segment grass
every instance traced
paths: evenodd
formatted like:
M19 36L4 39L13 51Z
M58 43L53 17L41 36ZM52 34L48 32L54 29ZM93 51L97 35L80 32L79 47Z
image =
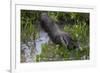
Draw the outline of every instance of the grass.
M78 24L74 25L65 25L63 31L70 33L70 34L73 38L77 40L78 39L81 49L81 50L78 51L73 49L74 50L69 50L64 48L63 46L57 45L51 42L51 44L49 41L49 44L43 44L42 47L42 53L41 54L37 56L37 62L44 61L58 61L73 60L88 60L89 58L89 27L85 24Z
M78 60L88 60L90 56L90 52L89 39L90 35L89 37L89 24L86 23L86 20L90 21L88 20L89 18L89 14L87 13L77 13L71 12L67 13L61 12L48 12L49 16L55 20L53 21L58 21L62 19L64 19L61 17L65 17L63 18L66 19L72 19L78 21L73 24L74 25L68 24L64 24L63 28L61 28L61 30L70 34L74 40L78 40L80 45L81 49L80 51L72 50L65 49L64 47L57 44L52 43L51 40L50 40L48 44L42 44L42 52L41 54L36 56L36 60L37 62L48 61L57 61ZM39 37L39 29L38 29L40 14L42 12L38 11L26 10L21 10L21 43L26 43L30 41L33 41Z

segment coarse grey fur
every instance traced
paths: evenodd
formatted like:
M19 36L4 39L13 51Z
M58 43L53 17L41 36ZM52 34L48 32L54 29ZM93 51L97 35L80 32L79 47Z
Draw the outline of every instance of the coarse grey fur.
M51 19L48 15L48 13L44 12L42 13L41 14L40 23L41 27L46 31L44 32L47 32L52 41L56 44L59 44L64 46L69 49L78 48L79 48L79 45L77 41L73 40L71 36L69 34L62 31L61 31L57 25L53 20L54 19Z

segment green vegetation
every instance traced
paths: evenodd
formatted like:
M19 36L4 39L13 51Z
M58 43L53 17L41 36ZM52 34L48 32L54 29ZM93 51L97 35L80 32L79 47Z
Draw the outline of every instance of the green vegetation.
M62 12L48 12L48 14L57 24L58 22L58 25L62 31L64 31L68 33L72 36L72 38L79 41L80 46L81 50L74 50L76 49L69 50L65 48L64 47L57 44L52 43L51 41L51 39L47 45L47 43L43 44L42 45L42 53L39 55L37 55L36 60L37 62L46 61L57 61L74 60L88 60L90 56L89 55L90 48L89 45L89 24L90 26L89 21L89 13L85 13L71 12L66 12L68 13ZM25 10L21 10L21 42L27 43L29 41L33 41L38 38L39 38L39 31L40 15L42 12L43 11L39 11Z
M78 39L80 44L80 49L82 50L78 50L78 51L74 49L70 50L67 49L62 46L53 44L53 43L45 44L44 43L42 47L42 51L41 55L37 56L37 61L57 61L72 60L84 60L89 59L89 31L88 33L89 29L87 26L88 25L75 25L69 26L71 25L67 26L65 24L64 29L64 31L69 32L72 36L74 39Z

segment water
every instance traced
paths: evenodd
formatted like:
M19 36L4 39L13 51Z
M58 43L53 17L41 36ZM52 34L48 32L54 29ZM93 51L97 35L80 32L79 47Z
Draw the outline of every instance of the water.
M47 43L48 43L49 39L49 37L47 33L42 30L41 30L39 34L41 36L39 38L34 41L31 41L30 43L30 41L25 44L26 43L22 43L21 46L21 57L22 55L23 53L24 61L25 63L29 63L32 62L30 63L36 62L36 56L41 54L42 50L42 46L41 48L42 44ZM74 60L75 58L75 53L76 55L75 51L72 51L72 53L69 58L69 60ZM85 60L86 58L85 54L84 56L81 57L81 60ZM35 43L35 44L34 45L34 43ZM82 49L81 50L82 52ZM70 52L71 52L71 51L70 50ZM21 58L21 59L22 59L23 58Z
M34 46L34 41L31 42L27 42L27 44L21 44L21 52L22 50L24 55L25 61L26 62L35 62L36 60L36 55L40 55L42 51L42 46L41 48L42 44L47 43L48 43L49 39L48 34L42 30L41 30L39 34L41 36L39 38L35 40L35 44ZM34 48L34 49L33 50L33 48ZM21 55L22 55L22 54L21 53Z
M42 30L40 33L40 38L39 38L35 41L36 45L35 50L37 52L34 52L38 55L41 54L42 48L41 49L42 44L47 43L48 43L49 39L48 35L47 34L47 33Z

